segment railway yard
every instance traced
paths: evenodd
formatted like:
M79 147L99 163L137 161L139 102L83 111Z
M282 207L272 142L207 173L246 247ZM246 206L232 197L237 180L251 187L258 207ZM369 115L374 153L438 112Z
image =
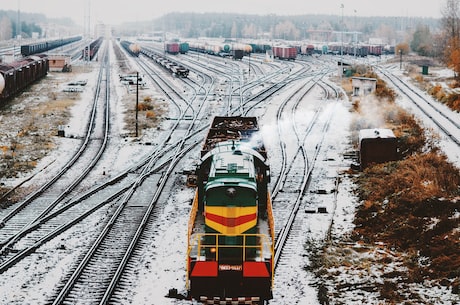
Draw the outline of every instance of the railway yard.
M271 298L240 300L243 304L335 304L459 304L460 249L459 245L460 113L448 109L416 86L392 56L345 57L357 65L366 66L383 82L393 98L354 96L350 78L338 74L339 55L297 55L295 60L268 59L264 54L230 53L226 56L201 53L198 49L185 52L177 46L170 55L163 51L161 44L143 42L140 48L127 42L104 39L90 61L74 60L71 72L52 72L0 107L2 146L0 200L0 304L201 304L200 300L188 298L190 271L189 242L190 218L195 189L190 183L201 160L204 142L214 117L253 117L258 119L258 131L248 141L252 145L263 139L271 179L267 185L274 223L269 273ZM359 165L357 131L364 128L391 128L399 139L399 160L363 170ZM418 179L396 171L404 166L415 171ZM417 153L426 159L425 163L411 162ZM385 175L400 175L400 180L387 179ZM430 176L430 167L440 172L438 176ZM236 269L238 265L226 264L225 268ZM240 129L235 135L243 137Z

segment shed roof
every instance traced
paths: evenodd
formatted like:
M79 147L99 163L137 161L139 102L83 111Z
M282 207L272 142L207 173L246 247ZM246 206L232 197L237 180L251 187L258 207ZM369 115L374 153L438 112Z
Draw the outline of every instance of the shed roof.
M374 128L370 129L361 129L359 132L359 140L361 141L362 139L369 138L395 138L395 136L392 130L391 129L377 128Z
M377 80L376 78L360 77L352 77L352 81L354 79L361 80L365 80L372 81L376 82Z

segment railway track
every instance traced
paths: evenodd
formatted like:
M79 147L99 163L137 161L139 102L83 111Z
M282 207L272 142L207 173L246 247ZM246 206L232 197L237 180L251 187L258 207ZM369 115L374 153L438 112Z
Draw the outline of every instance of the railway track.
M100 69L89 121L87 125L85 138L78 150L70 159L58 173L36 191L29 195L24 201L10 209L3 211L1 221L1 229L0 229L2 260L3 262L8 260L8 253L13 252L19 252L14 247L18 240L28 233L33 225L40 221L55 209L62 205L78 192L81 192L78 188L80 184L96 165L106 148L108 139L108 131L110 126L109 113L110 110L109 105L110 96L109 89L110 72L107 54ZM102 104L98 102L102 97L104 101ZM102 121L102 126L95 126Z
M334 199L327 205L310 204L308 198L314 195L334 197L337 190L337 173L323 177L324 164L319 165L315 163L329 162L322 159L318 160L319 156L325 154L325 145L328 141L327 136L330 131L330 124L334 114L334 109L338 102L338 91L332 87L335 96L333 101L329 99L330 85L324 83L321 79L324 75L318 75L302 86L280 105L277 112L278 126L284 126L278 129L279 142L282 159L277 180L272 189L275 220L277 218L275 252L275 279L278 289L273 301L276 303L293 298L298 302L297 295L316 295L313 283L303 283L301 272L305 267L298 264L299 257L305 260L307 256L304 248L309 239L312 241L324 238L329 230L333 220L335 207ZM324 96L323 102L313 106L308 116L298 114L305 112L299 106L307 100L312 100L305 95L318 94L313 89L319 86L323 92ZM313 218L321 218L325 220L321 232L312 232L308 221ZM331 188L326 191L322 189L326 183L332 184ZM316 184L319 179L323 185L320 187ZM292 278L293 274L300 277Z
M280 173L276 182L273 188L272 194L274 205L283 206L282 213L288 213L288 217L280 215L277 219L287 219L286 225L285 223L277 233L275 249L275 261L277 262L281 253L283 245L289 234L290 228L300 207L304 195L308 188L308 182L311 178L312 173L321 148L328 131L330 122L333 115L333 109L326 109L326 119L320 120L320 116L323 115L324 105L317 105L315 108L307 126L302 122L296 121L297 114L296 113L299 109L299 104L308 92L310 92L319 80L313 82L309 86L294 93L299 95L294 101L289 114L289 118L283 118L282 115L287 104L287 100L283 102L277 113L278 126L287 126L284 122L288 121L293 122L291 126L285 130L278 129L278 135L280 139L286 139L288 134L292 132L295 136L295 143L290 142L288 146L286 141L280 140L280 148L283 161L281 164ZM300 131L299 124L302 128L304 134Z
M458 146L460 146L460 126L458 114L456 114L443 105L440 104L427 97L395 75L386 70L381 67L378 67L379 72L390 82L397 88L398 92L407 97L419 111L431 121L441 132L445 134L447 138Z
M144 167L143 172L125 195L118 208L96 241L72 274L69 279L54 300L54 304L82 302L83 303L97 299L100 304L109 304L112 295L123 273L123 269L127 265L142 234L143 229L148 221L157 203L165 184L177 163L181 160L187 151L202 142L197 142L184 148L185 139L193 132L191 126L180 144L176 145L174 152L170 157L168 154L167 170L160 173L147 170L153 167L154 162L150 161L151 164ZM153 198L145 205L145 198L139 200L137 190L143 183L154 187L155 191L149 197ZM98 278L98 287L93 287L92 291L88 293L88 279L92 278L92 275L101 273L105 275L105 279ZM192 108L191 102L187 102L185 108ZM117 249L113 249L113 243L117 243ZM109 262L104 258L110 257Z
M176 106L179 120L172 125L179 126L186 121L188 128L174 134L175 127L168 130L167 134L160 137L165 141L156 147L152 153L128 171L121 173L103 186L97 187L82 195L81 199L93 197L97 194L96 205L93 201L93 208L74 213L74 220L55 219L56 223L61 223L63 231L78 224L77 215L84 217L96 212L97 207L110 206L106 213L112 215L107 225L101 229L101 234L90 238L96 241L88 252L83 248L80 252L80 264L72 263L71 272L67 273L65 284L59 285L47 302L57 304L69 302L75 304L79 302L86 305L90 300L97 299L100 304L112 304L120 302L118 296L122 295L127 283L132 281L132 270L138 270L137 255L149 240L154 240L157 247L161 242L159 236L142 236L147 227L151 229L166 225L154 219L165 218L160 212L171 208L168 196L174 183L170 181L174 174L174 169L183 159L187 152L197 148L201 141L200 133L207 128L206 112L204 107L208 90L205 85L187 81L190 87L196 87L195 92L204 92L201 100L185 100ZM254 79L249 83L256 87L265 84L264 89L252 94L250 99L234 103L230 98L226 105L218 105L215 110L224 113L243 114L263 108L272 96L290 84L287 79L300 80L305 72L283 74L285 68ZM285 80L280 84L267 84L267 78L275 76ZM53 238L50 234L35 243L36 249ZM192 119L185 120L185 110L192 114ZM76 199L69 202L69 206L80 205ZM175 94L170 97L175 100L181 100L180 95ZM167 194L160 189L169 183ZM95 278L94 274L104 274L103 278ZM113 261L106 261L107 256L114 257ZM164 87L165 83L158 83L158 87ZM299 131L298 139L303 138ZM166 92L170 92L174 89L170 88ZM208 84L214 83L208 80ZM183 209L188 210L186 205Z
M86 304L96 302L100 304L111 304L110 299L116 286L138 243L153 211L164 188L168 177L172 172L177 163L185 154L187 150L175 151L166 171L152 173L148 170L151 166L146 166L142 174L125 194L118 207L92 246L70 276L67 282L54 299L53 304L71 303L76 304ZM149 195L145 190L136 192L144 184L151 186Z

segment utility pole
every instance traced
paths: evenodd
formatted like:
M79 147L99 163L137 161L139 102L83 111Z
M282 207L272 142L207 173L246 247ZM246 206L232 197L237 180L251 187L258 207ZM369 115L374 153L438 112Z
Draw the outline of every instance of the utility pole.
M138 136L138 107L139 89L139 72L136 72L136 107L135 124L135 129L136 129L135 133L136 139Z
M357 35L358 35L357 33L357 29L356 16L357 11L355 8L354 13L354 33L355 31L354 35L353 40L354 38L354 55L356 58L357 54L357 46L358 42Z
M340 78L342 78L343 70L343 29L344 31L343 14L344 5L342 2L341 7L341 46L340 50L341 56L340 62L341 69L340 74Z
M400 57L400 70L402 70L402 50L400 47L399 51Z
M249 52L248 59L248 81L249 83L250 73L251 68L251 64L250 57L251 59L250 55L251 57L251 52Z
M17 33L16 37L19 41L21 39L22 31L21 27L20 12L20 0L18 0L18 4L17 21ZM14 55L14 49L13 51L13 57Z

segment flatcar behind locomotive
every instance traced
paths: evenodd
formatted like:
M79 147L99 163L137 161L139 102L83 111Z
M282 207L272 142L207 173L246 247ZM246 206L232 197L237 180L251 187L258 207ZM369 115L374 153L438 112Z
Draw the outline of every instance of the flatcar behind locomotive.
M256 117L215 117L203 146L201 162L197 169L197 188L189 220L187 263L187 288L189 297L209 304L259 304L263 304L272 297L274 259L273 255L274 225L270 195L268 189L270 175L265 148L262 141L253 140L259 131Z

